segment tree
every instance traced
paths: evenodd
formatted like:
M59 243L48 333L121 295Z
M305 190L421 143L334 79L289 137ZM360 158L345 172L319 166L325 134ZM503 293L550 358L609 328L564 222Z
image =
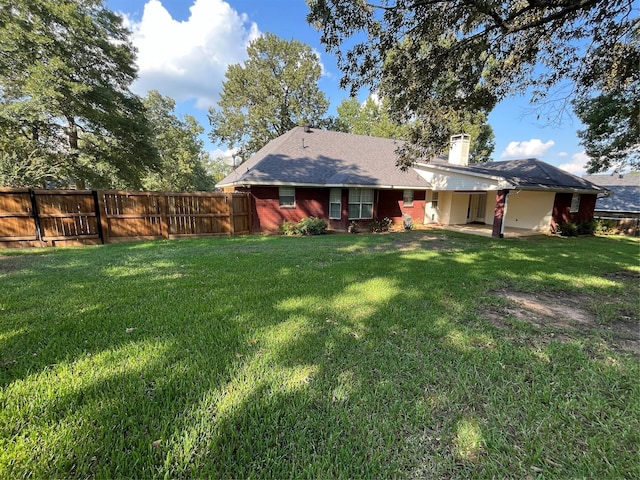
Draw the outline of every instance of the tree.
M591 98L580 98L573 103L577 115L587 128L577 131L587 155L591 158L587 164L587 173L595 173L612 169L619 171L628 166L636 169L640 167L640 90L637 85L631 89L607 92Z
M213 180L214 184L220 181L228 175L234 171L233 160L229 161L229 159L224 157L209 157L205 162L205 168L207 173Z
M146 110L147 120L151 128L153 143L159 154L159 171L148 173L143 179L143 187L148 190L165 191L208 191L214 189L213 178L206 173L205 166L209 156L203 149L203 142L199 137L205 130L192 115L185 115L183 119L179 118L174 114L175 106L175 101L169 97L162 96L159 92L153 90L142 100Z
M640 167L640 70L636 69L629 75L615 75L617 65L607 65L605 53L600 53L599 58L604 61L606 70L598 86L599 90L594 95L583 95L573 100L574 112L586 126L577 132L590 159L586 166L590 174L612 169L619 171L628 166L636 169ZM640 36L637 31L625 46L626 54L629 60L625 63L640 66ZM600 68L603 64L597 63Z
M286 41L271 33L252 41L247 50L248 58L243 64L229 65L217 109L211 108L209 114L212 130L210 134L211 141L223 143L230 149L238 148L238 156L245 159L273 139L298 125L319 123L328 106L328 102L317 84L321 74L319 59L309 46L294 40Z
M337 108L338 115L336 119L334 129L340 131L362 135L368 135L378 137L404 139L404 126L392 121L388 114L386 103L384 99L380 100L370 96L361 104L356 97L352 97L343 100Z
M370 96L361 104L355 97L345 98L337 108L338 115L334 122L334 129L350 133L405 140L410 140L419 127L412 121L402 124L393 121L389 113L389 102L385 99L378 101ZM487 116L479 112L475 114L464 112L460 114L453 114L446 118L444 124L448 133L448 139L454 133L467 133L471 136L470 162L477 163L489 161L494 148L494 137L493 130L487 122Z
M586 93L597 83L608 65L616 65L615 74L623 78L638 68L620 47L622 40L639 23L633 16L633 0L383 0L348 2L337 0L308 0L310 11L307 20L321 31L321 40L328 50L337 55L339 65L344 74L341 84L354 92L365 86L373 86L389 99L395 120L415 119L417 127L411 137L425 150L435 152L441 150L448 140L445 121L451 114L464 112L489 114L498 101L531 88L533 101L548 100L553 88L565 87L574 95ZM593 69L595 52L608 52L601 66ZM410 163L411 154L400 158L402 164ZM353 45L343 52L346 39Z
M149 132L141 100L128 89L136 76L135 53L120 17L103 6L101 0L0 0L0 121L5 139L0 145L0 167L4 180L15 184L34 185L49 181L64 183L75 182L81 187L87 182L94 186L140 186L140 178L149 169L155 167L156 154L149 140Z

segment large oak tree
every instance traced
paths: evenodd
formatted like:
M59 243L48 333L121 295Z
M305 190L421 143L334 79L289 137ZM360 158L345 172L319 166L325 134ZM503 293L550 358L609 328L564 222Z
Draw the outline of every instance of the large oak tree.
M0 143L0 173L3 183L18 185L41 185L46 182L67 184L72 181L81 187L88 183L94 186L140 187L141 177L151 168L155 167L157 157L150 140L150 133L141 100L128 89L136 77L135 52L121 18L104 6L102 0L0 0L0 126L3 134Z
M603 75L614 74L623 80L637 70L637 65L630 61L626 40L638 22L633 10L633 0L379 0L346 2L339 0L308 0L310 11L307 20L321 31L321 39L328 50L335 53L343 73L342 85L356 91L365 86L378 88L390 101L390 106L398 120L416 119L413 138L424 152L437 152L446 145L449 133L443 121L454 112L489 113L498 101L515 94L531 92L533 101L549 101L549 92L568 92L561 95L564 101L587 93L597 85ZM410 163L411 155L401 156L401 163Z
M209 118L212 128L210 135L212 141L224 144L230 149L237 149L238 155L245 160L271 140L283 134L292 128L307 123L313 125L319 124L328 107L328 101L317 85L321 75L321 66L317 54L307 45L295 40L288 41L268 33L250 43L247 50L248 58L243 64L235 64L228 67L217 108L210 108Z

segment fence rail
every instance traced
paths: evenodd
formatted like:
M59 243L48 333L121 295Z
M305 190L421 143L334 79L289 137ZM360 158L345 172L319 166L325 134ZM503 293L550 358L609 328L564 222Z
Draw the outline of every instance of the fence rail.
M149 239L242 234L251 233L251 206L250 195L243 193L196 192L183 193L161 192L12 189L0 189L0 247L53 246L57 245L109 243Z

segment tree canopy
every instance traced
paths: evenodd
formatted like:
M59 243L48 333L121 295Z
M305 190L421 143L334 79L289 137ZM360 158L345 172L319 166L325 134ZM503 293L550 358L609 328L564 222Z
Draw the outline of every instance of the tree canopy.
M150 169L156 166L156 153L150 141L150 133L140 98L130 92L129 87L136 76L135 53L120 17L103 6L103 0L0 0L0 124L3 134L0 144L0 182L12 185L41 185L45 182L76 183L81 187L87 182L94 186L140 186L141 177Z
M335 53L344 75L340 83L354 92L365 86L374 86L389 98L391 110L397 119L415 119L413 139L427 151L440 151L449 139L445 120L454 112L489 113L498 102L508 96L531 91L533 101L548 100L555 87L569 92L569 97L588 93L605 77L628 78L637 68L624 40L639 22L633 16L633 0L380 0L349 2L337 0L308 0L310 11L307 21L321 31L321 40L329 51Z
M637 84L632 88L604 92L594 97L585 97L575 100L574 105L576 113L586 127L578 132L579 136L587 154L590 158L587 164L588 173L595 173L612 169L617 172L627 167L640 169L640 89Z
M320 122L328 107L328 101L318 87L321 70L319 59L309 46L295 40L288 41L268 33L250 43L247 50L248 58L243 64L230 65L226 72L217 108L210 108L209 117L212 128L210 135L211 141L223 143L230 149L238 148L238 155L245 160L271 140L296 126L308 123L314 125Z
M577 133L590 159L587 165L589 174L612 169L619 171L627 167L640 168L640 32L636 31L624 46L628 64L634 64L638 67L628 74L620 75L610 70L603 72L596 93L581 95L573 101L574 111L586 127ZM606 53L600 52L599 58L605 57ZM594 67L600 67L600 63L594 62Z
M204 191L213 190L215 186L213 179L206 171L206 167L209 157L203 148L203 142L199 137L205 130L192 115L185 115L183 119L175 115L175 101L169 97L162 96L159 92L152 89L143 100L146 116L152 132L152 141L158 152L160 162L158 171L148 173L143 179L143 187L147 190L172 191L191 191L195 190Z
M385 99L377 100L371 95L361 104L355 96L343 100L337 108L337 116L333 121L331 125L333 129L350 133L405 140L410 140L415 130L414 122L399 123L393 120L389 112L389 102ZM449 134L465 133L470 135L470 162L477 163L489 161L494 148L494 136L492 127L488 124L486 115L480 112L474 114L467 112L453 113L445 119L443 124Z
M405 136L403 126L393 121L389 115L385 100L377 100L370 95L362 104L356 97L351 97L342 101L337 107L337 116L333 124L333 129L339 131L361 135L367 135L377 137L403 139Z

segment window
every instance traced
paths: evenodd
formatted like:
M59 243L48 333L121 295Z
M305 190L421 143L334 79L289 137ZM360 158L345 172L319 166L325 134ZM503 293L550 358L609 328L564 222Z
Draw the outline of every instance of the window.
M438 206L439 194L440 193L436 191L432 191L431 202L431 207L433 208L437 208Z
M295 207L295 188L291 187L279 187L279 201L280 207Z
M414 193L413 190L404 190L403 193L403 202L404 206L413 206L414 197Z
M329 210L329 219L340 219L342 214L341 197L342 193L341 189L337 188L330 189Z
M349 219L373 219L373 204L374 194L372 189L349 189Z
M580 205L580 195L574 193L572 196L570 209L570 213L575 213L579 211Z

